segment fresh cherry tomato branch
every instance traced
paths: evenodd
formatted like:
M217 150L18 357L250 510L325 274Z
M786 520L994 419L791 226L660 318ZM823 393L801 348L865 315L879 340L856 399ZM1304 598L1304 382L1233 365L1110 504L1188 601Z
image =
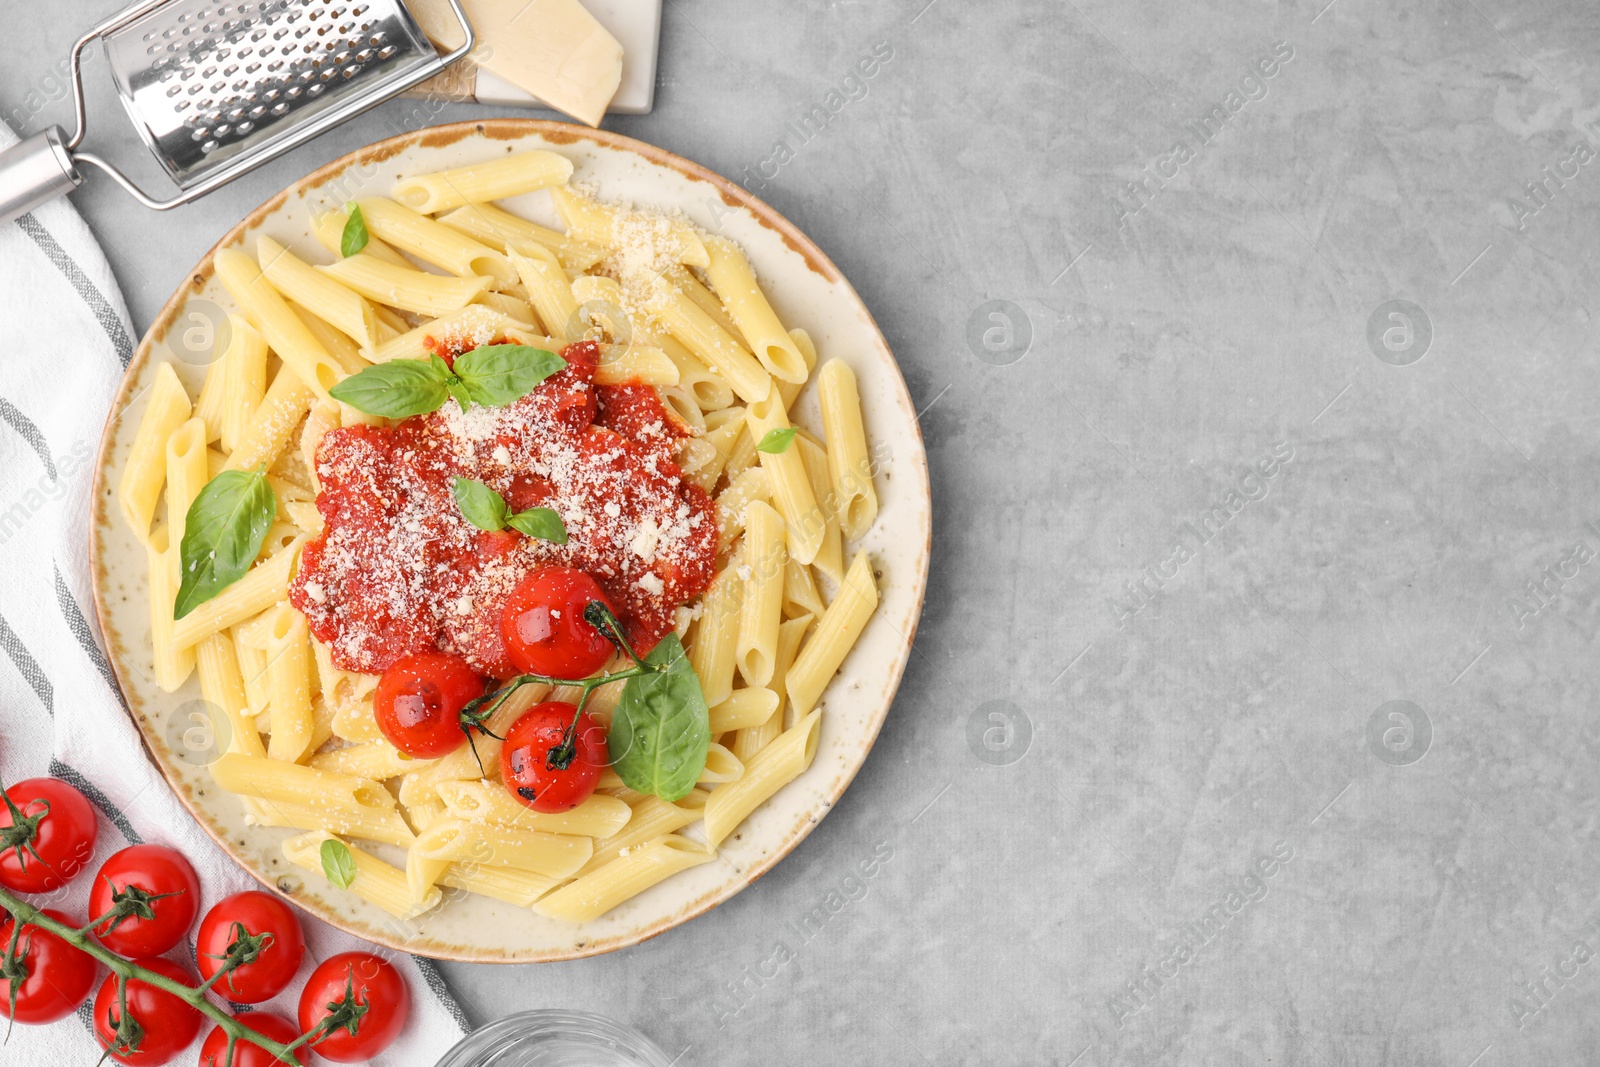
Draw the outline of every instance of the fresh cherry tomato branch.
M134 963L104 948L87 936L87 928L80 930L52 918L40 909L0 886L0 908L10 914L15 922L11 939L0 962L0 976L20 966L16 953L21 928L26 925L47 931L105 965L118 978L119 1014L118 1041L124 1039L124 1028L135 1043L138 1039L138 1026L125 1009L127 982L135 980L175 996L201 1013L222 1028L228 1036L229 1062L232 1063L232 1050L239 1040L248 1041L283 1062L294 1065L293 1049L329 1029L323 1025L301 1036L296 1042L287 1045L267 1038L206 999L205 988L189 986ZM230 952L217 975L225 974L246 962L247 952ZM359 1016L357 1012L353 1018L339 1020L338 1026L358 1026Z
M566 679L531 673L515 675L500 689L469 702L463 709L461 715L480 722L489 719L517 689L526 684L544 684L551 687L575 687L581 690L578 706L580 712L593 690L610 683L639 676L665 668L649 666L635 653L616 617L604 603L598 600L589 602L584 611L585 620L632 660L635 666L622 670L583 679Z

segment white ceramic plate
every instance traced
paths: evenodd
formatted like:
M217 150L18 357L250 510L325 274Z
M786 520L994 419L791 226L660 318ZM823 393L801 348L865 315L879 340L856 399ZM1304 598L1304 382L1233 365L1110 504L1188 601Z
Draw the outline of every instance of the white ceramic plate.
M718 860L676 875L592 923L574 927L492 899L471 895L406 923L287 864L278 843L293 831L247 826L238 800L214 787L204 763L179 742L188 720L183 705L200 697L194 678L175 694L163 693L152 681L144 552L121 518L113 498L158 360L171 362L193 394L206 372L195 338L231 301L213 276L212 253L197 265L151 327L132 362L101 442L91 547L99 618L118 677L149 749L179 796L219 844L262 882L333 925L392 948L443 958L481 962L536 962L587 956L635 944L703 913L754 881L800 842L839 798L867 757L894 697L922 605L930 547L931 513L926 458L910 397L890 350L858 296L825 255L790 223L725 180L668 152L614 134L545 121L506 119L444 126L374 144L307 176L254 211L215 246L253 248L256 234L266 233L317 263L327 258L310 235L309 216L359 195L387 194L399 176L458 166L519 150L549 148L567 155L576 165L575 180L594 185L603 198L682 212L700 226L742 244L784 323L809 330L823 358L843 357L858 375L869 439L878 457L879 519L858 547L868 550L880 576L881 606L825 696L820 747L811 768L757 811L723 846ZM509 206L520 214L553 223L547 193L534 193ZM795 411L796 422L820 432L810 388Z

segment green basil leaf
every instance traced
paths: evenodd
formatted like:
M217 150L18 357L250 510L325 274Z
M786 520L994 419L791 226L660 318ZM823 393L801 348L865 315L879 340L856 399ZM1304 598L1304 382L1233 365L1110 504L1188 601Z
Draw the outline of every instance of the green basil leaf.
M353 857L348 847L341 841L335 838L330 838L322 843L320 850L320 857L323 873L330 883L342 889L348 889L357 873Z
M500 344L479 347L456 358L454 369L466 386L473 400L486 407L502 406L518 400L547 378L566 368L566 361L554 353L525 345Z
M509 516L505 521L507 525L532 538L537 538L561 545L568 543L568 535L560 514L553 509L546 507L536 507Z
M782 454L789 448L797 433L797 429L793 427L769 430L755 447L758 452L773 454Z
M639 792L650 793L672 803L692 791L705 766L710 737L708 710L700 683L676 634L667 634L644 660L647 665L667 668L628 679L615 711L608 735L608 748L612 766L625 785Z
M463 413L467 412L472 404L473 398L466 384L459 377L453 376L445 381L445 387L450 396L455 399Z
M444 404L449 395L444 376L430 363L409 359L396 359L368 367L336 384L329 392L334 399L346 403L366 413L393 419L398 419L434 411Z
M459 509L468 522L480 529L498 532L506 527L506 504L500 494L480 481L458 476L453 480L453 493Z
M340 249L342 257L350 257L362 251L368 245L369 235L362 211L358 205L352 204L348 218L342 232Z
M255 471L223 471L201 488L186 514L184 535L180 545L180 587L174 603L174 619L180 619L242 577L256 560L270 526L277 513L277 500L262 468Z

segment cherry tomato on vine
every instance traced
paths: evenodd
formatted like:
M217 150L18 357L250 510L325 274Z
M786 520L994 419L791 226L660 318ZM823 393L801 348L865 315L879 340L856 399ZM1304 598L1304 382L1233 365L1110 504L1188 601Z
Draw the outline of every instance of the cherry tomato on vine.
M602 667L614 649L604 635L583 617L588 603L598 601L615 610L590 575L572 568L552 566L535 569L516 586L507 602L502 619L502 636L510 657L520 671L557 678L576 679L587 677Z
M396 1039L408 1019L411 998L406 983L394 966L381 957L369 953L351 952L332 956L317 967L307 981L299 1001L298 1018L301 1033L323 1026L326 1020L333 1019L326 1033L308 1043L319 1056L337 1062L362 1062L380 1053Z
M586 800L592 793L608 760L605 729L586 713L577 717L570 754L561 751L577 710L574 704L548 700L529 709L508 730L500 755L502 781L513 794L534 811L549 813L565 812ZM571 757L563 766L561 761L563 754Z
M22 780L4 792L9 803L0 805L0 886L21 893L49 892L61 888L86 866L92 856L97 833L94 811L82 793L68 783L50 777ZM12 810L13 804L20 813L20 820Z
M163 1064L193 1041L200 1029L204 1017L198 1010L174 995L137 979L127 981L126 1013L131 1021L122 1035L117 1032L123 1017L119 1004L116 975L111 975L105 980L96 996L94 1007L94 1024L97 1038L113 1059L125 1064L146 1065ZM162 958L143 958L130 961L181 984L193 987L197 983L179 965ZM124 1042L134 1044L130 1050Z
M49 1023L71 1014L93 989L97 963L92 957L51 932L25 923L19 936L15 966L21 976L8 976L5 962L0 959L0 1015L25 1024ZM16 919L8 917L0 927L0 954L10 945ZM44 915L76 929L82 924L53 909L44 909Z
M264 1012L246 1012L234 1015L236 1020L267 1038L286 1045L298 1038L300 1033L292 1023L278 1015ZM282 1061L246 1039L240 1039L235 1046L231 1067L285 1067ZM219 1024L211 1030L204 1041L199 1058L199 1067L227 1067L227 1032ZM292 1054L301 1065L309 1064L306 1046L300 1046Z
M400 751L418 758L439 758L460 747L467 737L460 713L468 702L485 693L485 684L460 657L438 652L422 652L402 658L384 671L374 695L374 718L385 737Z
M96 926L94 933L105 947L124 956L152 956L164 953L179 943L193 924L200 904L200 886L193 868L179 851L165 846L144 844L131 846L111 855L98 871L91 889L89 910L92 921L119 909L118 915Z
M198 965L202 979L209 979L223 967L230 945L247 937L255 942L256 960L230 970L213 988L232 1002L250 1004L267 1001L288 987L301 963L305 947L302 927L290 906L266 892L248 891L230 896L213 905L201 921L197 936Z

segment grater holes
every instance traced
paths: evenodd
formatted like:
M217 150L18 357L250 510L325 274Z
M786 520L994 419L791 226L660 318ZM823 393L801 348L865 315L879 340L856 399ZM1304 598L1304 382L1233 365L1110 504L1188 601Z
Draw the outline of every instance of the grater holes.
M355 58L359 61L364 63L370 60L374 54L374 50L370 48L365 48L357 53Z
M388 59L398 51L397 46L389 45L381 49L378 53L378 58L383 59Z
M359 73L362 68L362 64L357 63L345 68L342 73L346 80L352 79L355 75Z

